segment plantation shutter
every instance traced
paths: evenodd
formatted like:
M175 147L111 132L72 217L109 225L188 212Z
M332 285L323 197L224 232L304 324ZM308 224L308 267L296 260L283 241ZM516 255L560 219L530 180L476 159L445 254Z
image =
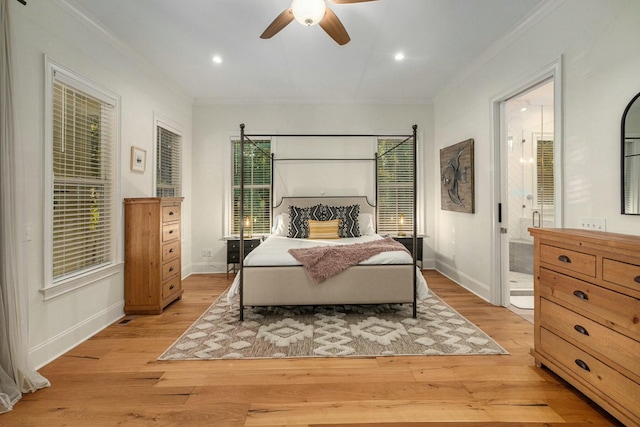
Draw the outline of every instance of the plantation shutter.
M382 156L377 161L377 232L381 234L390 234L395 235L405 233L412 234L414 221L413 214L414 195L413 190L413 147L410 139L398 146L403 140L391 139L378 139L378 155Z
M157 126L156 168L156 197L181 197L181 136L164 128L161 126Z
M240 220L244 221L245 234L270 234L271 190L271 140L266 140L253 141L255 145L246 141L244 145L245 151L244 204L244 215L241 219L240 210L240 170L242 158L240 151L240 141L235 139L232 143L232 182L233 218L231 226L231 234L238 234L240 230Z
M547 140L537 140L537 199L539 205L554 205L554 156L553 141Z
M115 144L115 101L57 71L54 75L53 94L53 164L52 263L54 283L109 263L113 258L114 196L113 155L112 151Z

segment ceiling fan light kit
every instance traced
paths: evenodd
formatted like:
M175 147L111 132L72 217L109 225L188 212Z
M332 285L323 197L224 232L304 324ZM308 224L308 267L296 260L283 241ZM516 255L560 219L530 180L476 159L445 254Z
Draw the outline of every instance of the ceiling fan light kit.
M293 0L291 6L292 13L295 19L302 24L308 26L316 25L324 18L326 10L326 4L324 0Z
M269 39L275 35L295 19L303 25L308 26L312 26L318 24L334 41L340 45L345 45L350 41L350 37L343 25L335 13L327 7L326 0L292 0L291 7L280 13L261 35L260 38L265 39ZM358 3L372 1L376 0L330 0L334 3L341 4Z

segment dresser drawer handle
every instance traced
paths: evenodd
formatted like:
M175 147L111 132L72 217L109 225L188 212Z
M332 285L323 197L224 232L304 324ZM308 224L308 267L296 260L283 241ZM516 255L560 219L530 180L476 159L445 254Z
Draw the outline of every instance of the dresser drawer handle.
M590 299L589 298L587 294L582 291L578 290L577 290L573 292L574 296L575 296L586 301Z
M174 270L174 267L172 266L171 266L168 271L171 272L175 271Z
M173 290L175 286L173 283L171 286L170 284L169 290Z
M590 372L590 369L587 363L580 359L576 359L575 361L576 365L577 365L584 370Z
M638 277L637 275L634 279L635 282L640 284L640 274Z
M558 261L565 263L571 263L571 259L567 256L565 255L562 255L558 256Z
M575 325L574 328L576 331L584 335L589 336L589 333L587 329L580 325Z
M174 214L173 210L172 212L171 210L169 213L169 216L173 216Z
M170 248L172 249L169 249L169 253L173 253L174 252L174 248Z
M172 230L169 230L169 234L173 234L174 232L173 228Z

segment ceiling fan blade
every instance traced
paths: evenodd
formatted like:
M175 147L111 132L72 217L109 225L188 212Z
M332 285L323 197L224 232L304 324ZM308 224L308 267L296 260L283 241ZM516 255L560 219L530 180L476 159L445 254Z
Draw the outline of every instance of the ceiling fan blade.
M358 3L362 2L377 1L375 0L331 0L333 3L338 4L343 4Z
M321 21L319 22L319 26L333 39L340 45L345 45L350 41L350 37L347 32L345 28L339 19L331 9L327 8L325 15Z
M259 38L265 39L269 39L275 35L295 19L294 18L291 7L284 11L274 19L274 20L265 30Z

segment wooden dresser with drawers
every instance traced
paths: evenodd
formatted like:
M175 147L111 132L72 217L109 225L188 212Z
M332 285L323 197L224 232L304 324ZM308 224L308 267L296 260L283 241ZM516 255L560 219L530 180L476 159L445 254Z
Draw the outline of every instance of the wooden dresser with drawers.
M126 314L159 314L169 304L182 296L181 271L181 203L184 198L129 198L124 200L125 212L125 305L124 310Z
M544 365L553 371L626 425L640 425L640 237L586 230L529 228L534 240L534 290L535 300L534 323L534 348L532 353L538 366Z

